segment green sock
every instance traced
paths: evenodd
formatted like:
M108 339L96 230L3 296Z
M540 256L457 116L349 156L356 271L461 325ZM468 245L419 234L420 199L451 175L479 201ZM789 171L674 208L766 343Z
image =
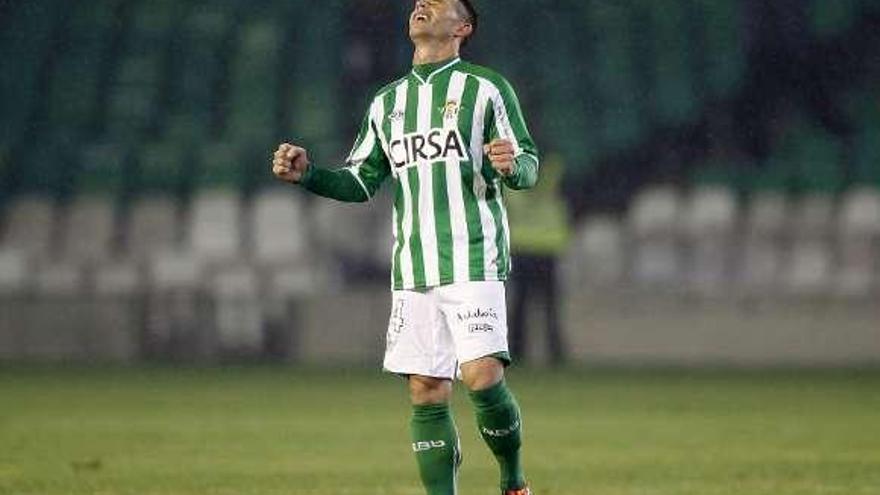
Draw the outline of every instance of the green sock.
M524 487L526 483L520 460L521 434L521 420L519 406L503 380L486 390L470 391L470 397L475 407L477 423L482 437L498 461L501 473L501 491L519 489Z
M412 447L415 453L421 478L428 495L454 495L456 491L457 472L461 460L458 436L449 405L445 404L414 405L411 423Z

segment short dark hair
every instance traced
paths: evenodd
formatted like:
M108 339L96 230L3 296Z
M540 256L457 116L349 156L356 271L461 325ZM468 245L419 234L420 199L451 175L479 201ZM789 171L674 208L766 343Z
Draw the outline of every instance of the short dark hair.
M472 34L463 40L462 45L466 44L470 39L476 32L478 25L478 13L471 0L459 0L459 2L466 12L467 16L466 20L472 27Z

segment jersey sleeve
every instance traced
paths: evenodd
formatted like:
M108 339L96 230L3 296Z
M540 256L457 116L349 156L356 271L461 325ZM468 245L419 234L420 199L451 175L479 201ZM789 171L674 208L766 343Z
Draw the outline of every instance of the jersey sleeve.
M490 135L492 139L498 138L510 140L514 146L515 166L515 173L503 179L504 183L512 189L527 189L533 187L537 182L539 166L539 159L538 150L530 134L521 110L520 104L515 92L507 80L499 76L493 82L498 91L491 99L493 118L490 122Z
M346 202L364 202L372 198L390 173L390 167L378 136L373 106L371 106L361 125L356 141L346 161L348 165L334 169L323 169L311 166L301 182L306 189L318 195Z
M390 174L391 168L379 137L378 126L381 121L381 116L377 115L375 103L370 109L365 117L353 148L347 159L347 170L354 176L363 187L368 196L372 197L384 181Z

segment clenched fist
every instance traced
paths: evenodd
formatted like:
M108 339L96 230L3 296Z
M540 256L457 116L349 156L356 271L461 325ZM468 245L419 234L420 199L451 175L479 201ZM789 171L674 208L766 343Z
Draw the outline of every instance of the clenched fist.
M484 151L490 160L494 169L503 176L513 175L516 170L513 144L508 139L496 139L484 146Z
M297 183L301 181L309 166L307 151L303 148L288 143L284 143L279 146L274 155L272 171L276 178L291 183Z

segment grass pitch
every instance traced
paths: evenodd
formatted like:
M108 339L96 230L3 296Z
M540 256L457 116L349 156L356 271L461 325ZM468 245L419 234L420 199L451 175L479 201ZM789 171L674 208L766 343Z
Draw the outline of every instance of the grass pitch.
M271 367L219 369L0 369L0 494L275 495L421 495L407 434L408 404L402 380L373 371L314 371ZM541 372L521 369L512 371L509 379L524 409L525 465L537 495L727 495L880 494L880 372L800 372L594 371ZM465 456L460 486L462 494L497 495L494 460L478 438L467 398L459 390L455 405Z

